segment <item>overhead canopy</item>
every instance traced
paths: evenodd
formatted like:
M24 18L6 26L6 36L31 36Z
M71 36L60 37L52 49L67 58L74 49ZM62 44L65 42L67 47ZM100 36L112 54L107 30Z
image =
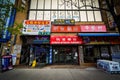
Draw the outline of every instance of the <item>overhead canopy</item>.
M90 37L95 36L112 36L112 37L116 36L120 36L120 34L118 33L78 33L79 36L88 36L88 37L92 36Z

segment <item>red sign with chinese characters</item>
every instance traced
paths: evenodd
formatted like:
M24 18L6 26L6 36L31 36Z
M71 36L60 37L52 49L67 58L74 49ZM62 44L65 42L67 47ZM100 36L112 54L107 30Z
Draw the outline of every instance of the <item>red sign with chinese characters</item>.
M81 32L106 32L107 30L106 31L106 26L104 25L80 25L81 29Z
M77 36L51 36L50 39L50 44L82 44L83 42L82 38Z
M27 25L49 25L50 23L50 21L48 20L42 21L44 20L25 20L24 24L25 23Z
M53 24L51 32L80 32L80 26L54 26Z

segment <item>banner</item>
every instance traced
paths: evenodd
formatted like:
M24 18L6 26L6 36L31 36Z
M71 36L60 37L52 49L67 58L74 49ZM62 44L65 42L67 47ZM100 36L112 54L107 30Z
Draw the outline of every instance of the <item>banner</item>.
M53 24L51 31L54 32L80 32L80 26L54 26Z
M50 39L50 44L82 44L83 42L81 37L75 36L51 36Z
M81 29L81 32L107 32L106 27L107 26L100 24L102 25L98 24L100 25L80 25Z
M48 20L24 20L22 33L25 35L50 35L51 26L51 22Z

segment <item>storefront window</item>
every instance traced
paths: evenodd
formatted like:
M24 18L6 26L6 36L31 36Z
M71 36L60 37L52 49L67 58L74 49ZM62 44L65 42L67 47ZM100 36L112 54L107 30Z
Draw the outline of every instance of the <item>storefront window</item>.
M86 46L84 49L84 61L85 63L94 62L94 48L93 50L94 46Z
M120 45L115 45L111 46L111 53L112 61L120 62Z
M78 56L77 47L73 47L63 46L59 46L55 47L54 45L53 50L53 63L56 64L78 64Z
M101 52L101 58L104 59L110 59L110 54L108 50L108 47L106 46L104 46L100 48Z
M96 63L99 58L100 60L101 56L100 49L98 48L101 48L95 45L91 46L84 46L84 55L83 53L84 57L84 62L87 63Z

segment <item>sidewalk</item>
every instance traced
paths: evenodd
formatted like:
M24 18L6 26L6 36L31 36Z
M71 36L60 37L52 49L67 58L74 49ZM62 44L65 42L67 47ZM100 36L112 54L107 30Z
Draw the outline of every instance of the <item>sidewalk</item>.
M96 69L89 68L81 69L59 69L61 68L57 69L52 69L48 68L40 69L24 69L22 68L20 69L17 68L15 69L1 73L0 74L0 80L120 80L120 75L109 74L103 71Z
M44 65L46 66L41 66L43 67L39 66L35 67L35 69L79 69L92 68L97 68L95 67L91 66L93 67L88 66L84 66L76 65ZM19 69L19 68L22 69L20 68L25 69L34 69L30 66L26 65L20 65L13 67Z

